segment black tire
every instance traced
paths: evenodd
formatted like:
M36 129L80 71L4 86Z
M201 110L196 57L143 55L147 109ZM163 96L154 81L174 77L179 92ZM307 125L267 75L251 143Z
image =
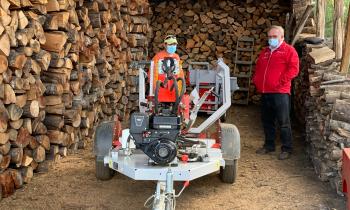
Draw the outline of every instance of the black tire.
M236 126L232 124L222 123L220 124L221 130L221 145L222 153L226 163L225 166L220 168L220 175L222 182L231 184L235 182L236 180L238 168L238 160L240 157L240 135L238 130Z
M109 121L103 121L105 122L101 122L97 127L95 132L94 145L94 152L95 156L100 157L106 156L112 146L113 130L114 130L115 122Z
M95 175L97 179L102 180L109 180L113 177L114 173L114 171L108 167L109 166L104 165L103 157L96 157L95 162Z
M234 161L233 165L227 165L223 168L222 166L220 169L220 177L223 183L227 183L232 184L236 181L238 166L238 160L234 160Z

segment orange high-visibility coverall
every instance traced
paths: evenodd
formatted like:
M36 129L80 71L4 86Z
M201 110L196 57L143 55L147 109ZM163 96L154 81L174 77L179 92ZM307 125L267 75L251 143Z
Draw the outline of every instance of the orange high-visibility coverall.
M153 91L155 91L157 82L158 80L163 81L164 81L166 76L165 72L163 72L162 67L162 63L165 58L173 58L175 61L175 69L173 73L176 78L184 78L184 73L182 69L181 61L179 55L175 53L174 54L170 54L164 50L156 54L153 59ZM159 101L162 102L174 102L175 100L175 91L170 91L170 86L171 88L173 82L169 81L168 86L168 88L160 88L158 96L159 96ZM182 86L181 81L178 81L178 87L179 87L178 91L181 92L182 88Z

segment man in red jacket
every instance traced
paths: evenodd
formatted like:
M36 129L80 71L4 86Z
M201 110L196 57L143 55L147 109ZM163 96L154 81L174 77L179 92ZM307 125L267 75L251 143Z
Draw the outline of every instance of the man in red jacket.
M262 109L261 113L265 136L265 142L262 148L255 151L259 154L266 154L275 151L275 136L276 126L275 122L277 121L280 127L280 138L282 143L281 152L279 156L279 160L287 159L290 157L292 150L292 136L290 118L290 101L291 83L292 79L298 75L299 69L299 59L296 50L290 45L284 42L284 31L282 27L278 26L272 26L268 32L268 40L269 46L262 50L258 58L256 65L255 74L253 78L253 81L257 89L262 95Z

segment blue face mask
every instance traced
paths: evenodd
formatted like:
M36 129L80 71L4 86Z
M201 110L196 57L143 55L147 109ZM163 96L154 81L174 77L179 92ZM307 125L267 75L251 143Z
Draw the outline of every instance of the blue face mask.
M169 45L166 47L166 51L170 54L172 54L176 52L177 46L175 45Z
M279 40L276 38L270 38L268 41L269 45L273 48L276 48L279 44Z

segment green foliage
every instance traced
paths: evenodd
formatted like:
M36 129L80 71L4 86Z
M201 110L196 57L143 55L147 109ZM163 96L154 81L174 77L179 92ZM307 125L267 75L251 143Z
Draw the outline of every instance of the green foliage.
M330 38L331 37L333 36L333 24L334 4L334 0L327 0L326 9L326 21L325 32L325 36ZM350 0L344 0L344 16L343 14L344 26L346 22L347 21L347 17L349 5Z

